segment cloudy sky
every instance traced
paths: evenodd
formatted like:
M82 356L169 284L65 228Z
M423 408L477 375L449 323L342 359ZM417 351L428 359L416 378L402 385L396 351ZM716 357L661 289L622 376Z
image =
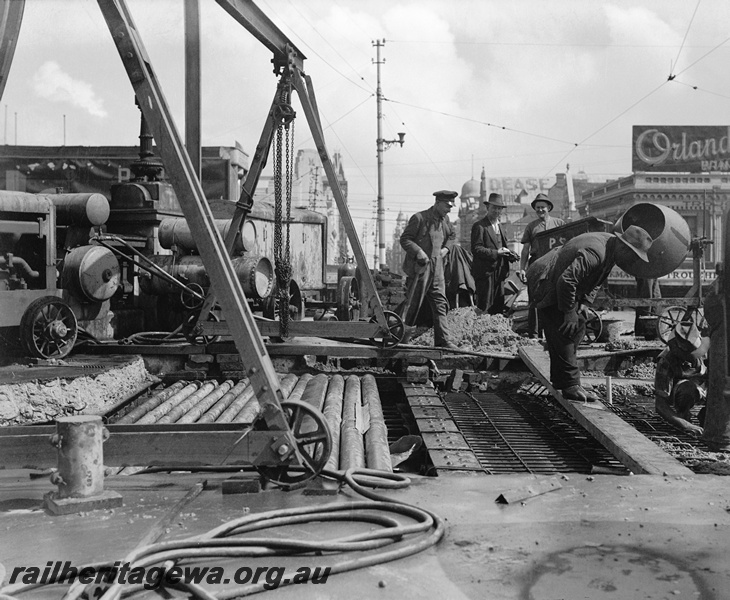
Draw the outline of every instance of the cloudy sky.
M726 0L413 0L257 0L257 4L306 55L305 70L313 79L329 151L343 154L351 211L359 227L375 218L377 190L375 40L386 40L382 48L383 138L394 139L401 130L406 133L405 146L390 148L384 155L384 188L389 228L401 210L408 214L431 205L433 191L444 188L457 189L484 168L488 178L543 179L551 185L556 173L584 171L592 180L630 174L632 125L727 125L730 120L730 3ZM4 98L4 143L55 145L68 145L137 145L139 121L130 85L95 0L29 0ZM231 146L238 142L252 155L275 90L269 52L212 0L200 0L202 28L203 144ZM183 0L131 0L127 1L182 136L184 132ZM297 120L296 148L313 148L304 117Z

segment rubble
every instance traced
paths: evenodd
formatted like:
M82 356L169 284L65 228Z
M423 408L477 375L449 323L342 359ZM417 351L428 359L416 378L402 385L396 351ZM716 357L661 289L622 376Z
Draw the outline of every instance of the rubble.
M512 319L499 315L477 315L474 307L462 307L450 310L446 318L451 340L462 349L475 352L494 353L513 355L517 355L518 348L523 345L539 345L538 341L523 337L513 331L512 326ZM434 346L434 333L432 327L414 338L411 343L415 345Z
M59 416L69 416L81 414L101 414L111 407L131 394L147 381L152 380L141 357L135 357L120 366L106 371L68 379L56 378L32 380L0 386L0 426L47 421Z

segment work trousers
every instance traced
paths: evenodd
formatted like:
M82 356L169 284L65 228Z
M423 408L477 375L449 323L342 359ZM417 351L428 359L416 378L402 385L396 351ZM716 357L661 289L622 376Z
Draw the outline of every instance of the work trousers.
M579 312L579 327L574 337L567 337L558 330L564 321L564 314L556 305L538 309L538 318L543 327L546 343L550 358L550 378L554 387L559 390L563 390L572 386L581 384L579 367L577 361L577 349L585 334L585 317Z
M410 303L406 303L402 315L405 324L411 326L415 324L420 309L424 300L428 301L432 314L434 330L434 342L436 346L440 346L451 341L449 335L446 320L448 312L448 303L445 292L445 280L442 260L440 256L431 258L423 271L414 276L407 279L407 286L406 297L410 299Z
M497 314L502 314L505 309L505 301L503 281L498 279L498 272L487 273L486 278L475 279L475 290L477 302L476 301L477 308L492 315Z

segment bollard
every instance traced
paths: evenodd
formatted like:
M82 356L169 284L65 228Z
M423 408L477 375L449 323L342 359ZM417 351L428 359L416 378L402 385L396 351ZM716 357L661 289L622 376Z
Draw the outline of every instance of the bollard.
M104 490L103 442L110 436L108 430L103 427L101 417L92 415L79 415L56 419L56 433L51 436L50 443L58 449L58 470L51 475L51 482L58 486L58 492L48 492L44 497L44 505L53 514L67 514L75 512L122 506L122 498L118 493Z

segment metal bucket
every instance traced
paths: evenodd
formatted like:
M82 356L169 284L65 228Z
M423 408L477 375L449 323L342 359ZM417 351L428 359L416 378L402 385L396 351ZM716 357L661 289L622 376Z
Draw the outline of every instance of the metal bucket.
M689 252L691 239L691 234L689 226L682 216L672 209L659 204L647 203L638 203L627 210L617 222L615 226L615 231L622 232L631 225L635 225L645 229L654 240L648 252L649 263L647 263L637 258L626 271L637 278L650 279L658 278L674 271L683 261Z
M232 263L237 276L241 284L246 297L252 299L265 299L270 295L273 287L274 275L274 269L272 263L268 258L259 256L247 256L234 259Z

